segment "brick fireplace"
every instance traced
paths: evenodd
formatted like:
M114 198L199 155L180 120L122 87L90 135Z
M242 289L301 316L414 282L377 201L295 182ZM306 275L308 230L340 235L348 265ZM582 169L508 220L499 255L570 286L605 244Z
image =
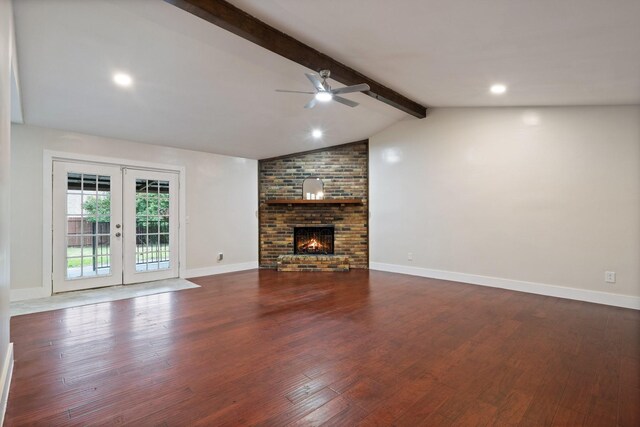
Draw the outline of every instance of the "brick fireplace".
M368 268L368 140L354 143L259 161L259 232L260 266L264 268L276 268L279 255L307 254L322 256L333 256L340 260L347 259L351 268ZM312 177L320 178L324 184L324 199L307 203L303 202L303 180ZM332 252L318 246L325 244L332 230ZM306 239L301 248L296 237ZM285 199L286 203L274 204L270 202ZM305 235L297 236L299 231L305 231ZM340 200L352 201L341 205Z

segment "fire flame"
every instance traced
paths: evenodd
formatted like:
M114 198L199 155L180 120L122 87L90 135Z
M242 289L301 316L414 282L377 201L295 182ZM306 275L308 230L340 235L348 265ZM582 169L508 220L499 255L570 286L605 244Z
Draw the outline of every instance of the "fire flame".
M321 247L322 245L315 239L311 239L307 246L307 248L312 249L317 249Z
M312 238L306 243L301 245L302 250L310 250L315 251L320 249L324 246L314 238Z

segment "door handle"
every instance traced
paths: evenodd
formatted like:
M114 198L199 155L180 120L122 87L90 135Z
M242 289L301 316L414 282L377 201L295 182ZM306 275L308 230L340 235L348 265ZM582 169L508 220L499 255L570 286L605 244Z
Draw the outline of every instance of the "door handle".
M116 232L115 235L116 237L120 237L121 235L121 233L120 232Z

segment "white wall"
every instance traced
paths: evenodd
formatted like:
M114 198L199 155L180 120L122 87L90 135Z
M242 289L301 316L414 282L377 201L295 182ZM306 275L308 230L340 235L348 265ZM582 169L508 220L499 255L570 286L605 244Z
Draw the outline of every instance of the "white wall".
M42 286L42 259L41 251L43 240L41 226L43 214L42 185L43 150L49 150L182 166L186 167L187 265L187 276L206 274L240 268L257 267L257 246L258 236L256 212L257 208L257 161L253 160L137 143L56 130L14 124L12 130L12 179L15 184L12 190L13 203L12 208L13 219L11 228L14 236L11 243L12 254L11 272L13 300L36 294L22 290ZM224 262L216 262L217 252L224 252Z
M0 426L3 421L12 364L12 354L9 342L10 337L9 324L10 253L10 174L11 170L10 153L10 135L11 127L10 123L11 101L11 72L13 49L13 14L10 0L0 0Z
M515 108L468 108L434 109L426 119L401 122L370 138L371 268L445 278L592 300L640 307L640 186L640 106L617 107ZM604 270L617 272L617 284L604 283ZM598 292L626 295L634 298L611 298ZM563 293L552 286L574 288ZM413 253L413 261L408 260L408 252Z

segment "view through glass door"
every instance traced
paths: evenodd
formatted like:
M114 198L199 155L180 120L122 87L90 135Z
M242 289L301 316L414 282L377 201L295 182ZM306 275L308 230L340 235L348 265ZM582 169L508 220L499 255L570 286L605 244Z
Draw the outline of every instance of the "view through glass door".
M126 284L176 277L178 276L178 248L177 231L178 225L177 174L162 172L157 172L127 168L124 172L124 214L126 221L126 230L124 244L124 280Z
M173 173L129 169L118 166L55 161L53 166L53 293L178 277L178 241L177 237L178 201L178 175Z

